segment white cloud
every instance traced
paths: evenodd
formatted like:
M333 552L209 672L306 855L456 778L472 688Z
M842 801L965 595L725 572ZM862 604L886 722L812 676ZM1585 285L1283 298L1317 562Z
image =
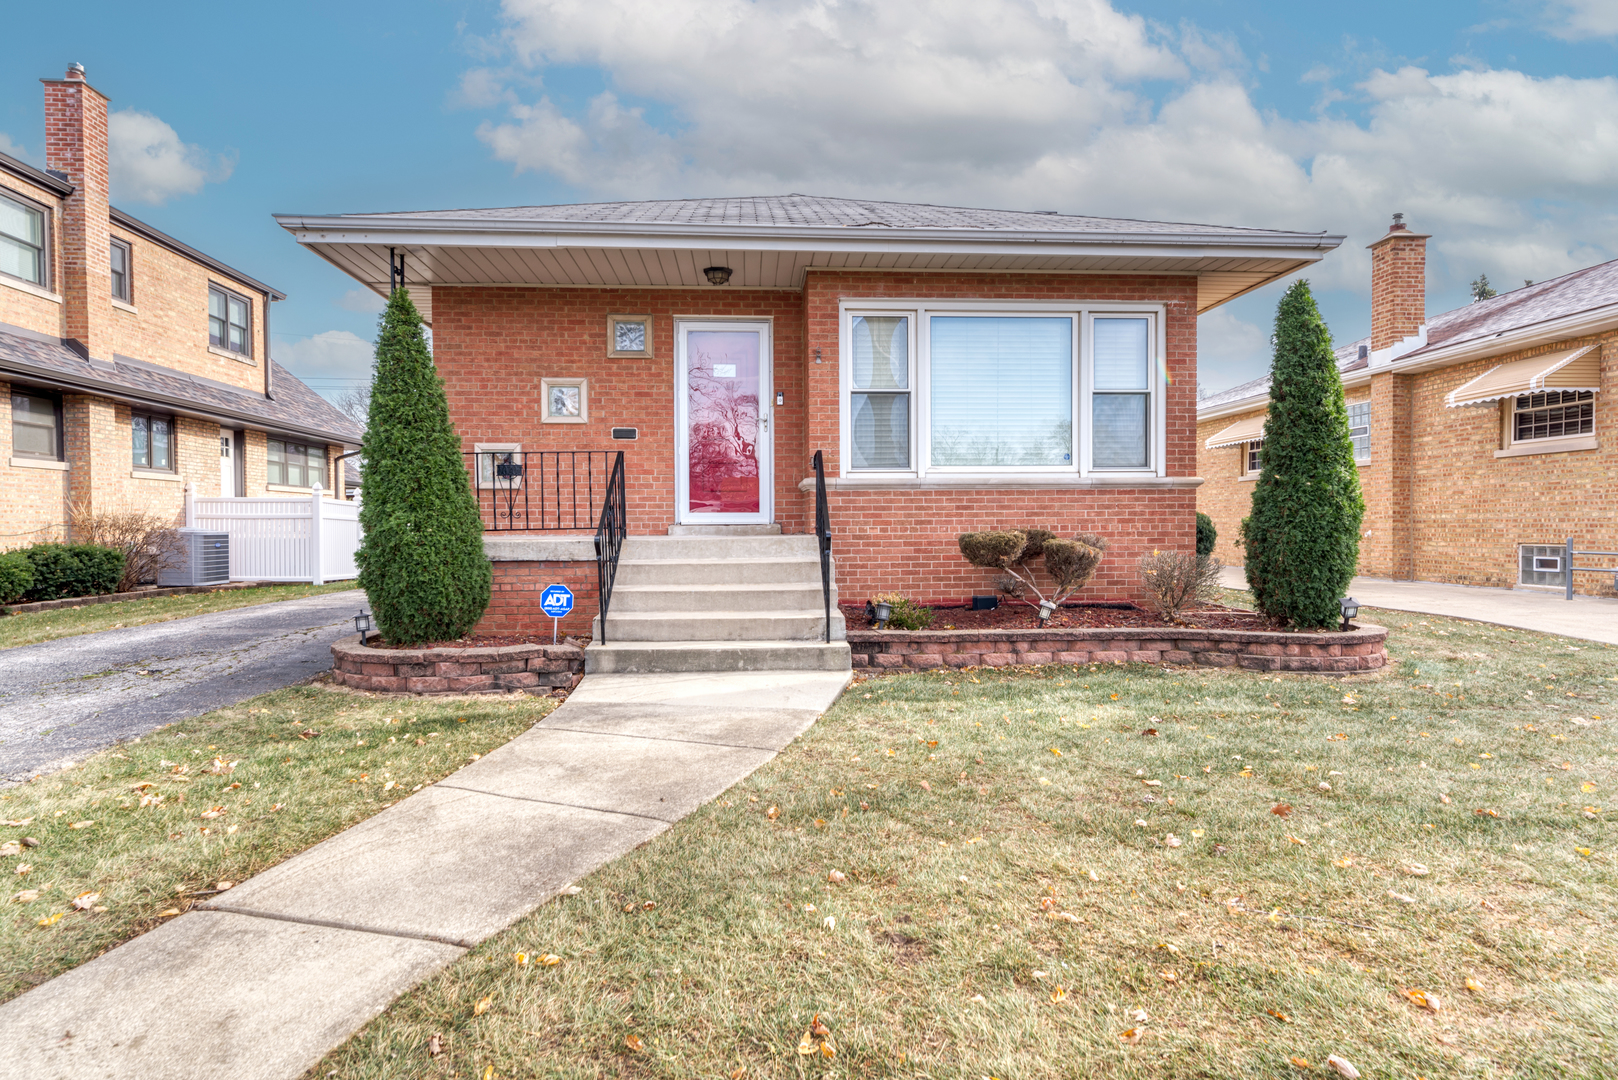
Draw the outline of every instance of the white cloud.
M1267 361L1270 355L1269 332L1257 325L1240 318L1227 307L1219 307L1198 317L1198 377L1200 388L1211 393L1221 391L1255 376L1255 363Z
M194 144L184 144L171 126L152 114L126 108L108 115L109 170L114 197L158 205L178 195L194 194L209 182L222 182L230 176L235 164L235 154L214 154Z
M386 299L369 288L349 289L333 303L344 310L366 314L378 314L386 307Z
M24 161L28 160L25 150L20 143L14 142L5 132L0 132L0 152Z
M310 337L277 343L274 347L274 356L276 360L325 396L334 398L347 386L353 384L369 384L374 354L374 344L348 331L334 330L316 334Z
M1552 0L1544 6L1545 29L1553 36L1566 40L1580 40L1618 35L1618 0Z

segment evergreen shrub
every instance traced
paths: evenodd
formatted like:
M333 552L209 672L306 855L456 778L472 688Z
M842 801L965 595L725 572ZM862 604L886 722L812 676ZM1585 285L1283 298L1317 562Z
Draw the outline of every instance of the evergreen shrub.
M1214 522L1206 513L1198 511L1196 515L1196 537L1195 548L1197 555L1202 557L1211 556L1216 545L1218 533Z
M34 579L31 564L21 552L0 552L0 604L9 604L19 602L32 587Z
M125 558L123 551L92 544L43 543L21 550L20 555L27 560L33 580L26 594L28 601L43 601L113 593L117 588L123 573Z
M1342 387L1328 330L1304 280L1288 288L1277 309L1269 412L1264 432L1263 468L1253 490L1251 515L1243 524L1246 574L1259 611L1299 628L1335 628L1340 622L1339 602L1356 570L1364 503L1354 459Z
M379 321L369 416L362 446L364 496L359 513L364 536L356 558L360 568L359 583L369 598L377 627L386 642L408 645L461 638L476 624L490 601L492 573L483 549L481 520L457 435L451 425L444 388L427 347L419 314L405 289L394 290Z
M875 594L869 599L870 617L874 617L874 605L878 603L887 603L890 607L890 614L886 628L900 630L926 630L931 624L934 617L933 610L917 603L899 592Z

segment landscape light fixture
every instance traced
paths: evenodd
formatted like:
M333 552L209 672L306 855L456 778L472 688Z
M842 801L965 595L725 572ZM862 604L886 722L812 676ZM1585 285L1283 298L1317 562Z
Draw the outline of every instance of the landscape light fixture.
M873 614L877 629L886 629L889 620L891 616L891 604L884 602L876 602L873 606Z
M1043 600L1040 604L1038 609L1039 623L1041 627L1045 626L1053 615L1057 605L1053 602L1049 600Z
M1350 629L1350 621L1359 615L1360 603L1351 597L1346 597L1339 600L1342 617L1341 630L1346 631Z
M362 609L353 619L357 631L360 637L360 643L364 646L372 626L372 615Z
M712 266L704 269L703 273L710 284L717 286L722 286L728 283L732 274L732 268L721 266Z

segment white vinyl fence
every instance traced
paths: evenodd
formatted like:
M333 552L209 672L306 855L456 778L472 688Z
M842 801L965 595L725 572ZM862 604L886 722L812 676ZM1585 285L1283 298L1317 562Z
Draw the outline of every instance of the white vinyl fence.
M186 526L230 534L230 576L232 580L323 583L358 577L355 556L360 540L359 503L329 500L318 485L306 496L228 498L224 497L196 497L188 484L185 503Z

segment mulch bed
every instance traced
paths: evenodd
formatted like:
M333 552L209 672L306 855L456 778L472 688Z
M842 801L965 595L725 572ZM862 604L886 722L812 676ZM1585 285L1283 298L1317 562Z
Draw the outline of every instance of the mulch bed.
M1176 626L1157 613L1126 602L1084 603L1060 607L1053 615L1046 628L1162 628ZM1037 610L1020 602L1003 601L997 609L974 611L968 607L933 606L934 618L928 630L1039 629ZM1181 626L1215 629L1272 631L1280 629L1273 621L1257 613L1211 605L1186 615ZM864 605L841 605L849 630L872 630L876 624L866 616Z
M531 634L502 634L470 635L465 638L408 645L387 643L375 637L365 642L368 648L395 650L409 649L413 650L442 648L479 649L530 644L553 645L550 634L535 633ZM565 644L567 635L558 638L555 644Z

